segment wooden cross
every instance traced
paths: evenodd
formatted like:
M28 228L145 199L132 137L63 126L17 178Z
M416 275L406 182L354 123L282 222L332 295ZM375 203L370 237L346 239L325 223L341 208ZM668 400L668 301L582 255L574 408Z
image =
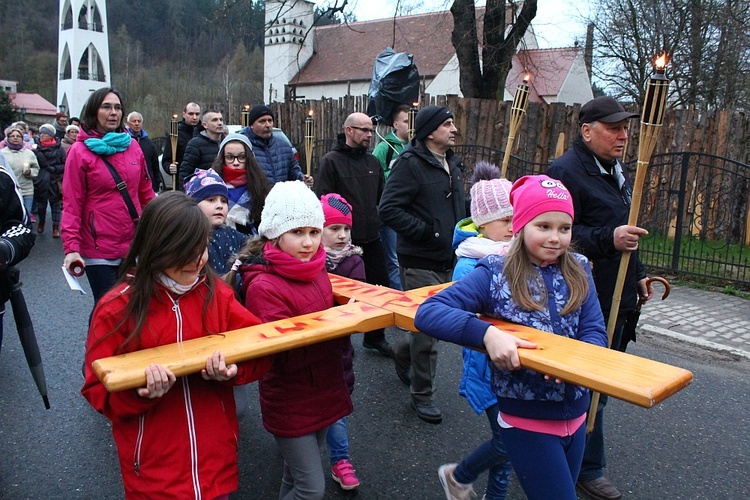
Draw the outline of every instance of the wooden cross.
M209 356L217 349L224 354L229 364L265 356L335 338L394 325L415 332L414 319L418 305L451 283L402 292L330 274L336 302L343 305L314 313L178 343L133 352L94 361L91 366L107 390L113 392L145 386L145 369L150 363L161 364L179 376L200 372ZM687 386L692 380L692 373L684 369L501 320L484 317L504 331L538 344L536 349L518 349L522 366L611 396L644 407L651 407Z

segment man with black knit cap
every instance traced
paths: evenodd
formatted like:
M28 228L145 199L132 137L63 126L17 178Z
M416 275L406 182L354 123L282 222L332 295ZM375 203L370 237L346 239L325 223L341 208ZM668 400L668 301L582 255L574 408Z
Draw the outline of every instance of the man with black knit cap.
M613 97L603 96L594 99L582 106L579 116L580 132L569 151L553 162L548 171L548 176L561 180L572 195L575 215L573 223L572 241L581 252L592 261L594 278L605 321L608 321L621 258L624 251L632 253L623 289L621 302L611 348L624 351L630 338L623 338L624 325L635 310L639 296L648 301L654 292L647 287L645 268L637 256L638 240L648 232L643 228L627 225L633 188L621 160L628 137L627 129L632 118L638 118L637 114L627 112ZM616 500L622 497L615 485L603 475L606 465L603 430L603 410L608 398L601 394L594 430L588 435L582 465L577 484L590 497L602 500Z
M297 161L294 157L294 152L289 144L284 141L278 139L273 135L274 119L273 111L266 105L260 104L253 107L249 112L249 126L242 129L240 133L248 137L252 145L254 156L267 177L271 188L277 182L300 180L304 181L310 188L313 184L312 176L303 174Z
M429 106L419 111L415 119L415 136L402 152L394 164L380 202L379 213L382 221L398 233L397 254L401 269L401 280L405 290L443 283L451 280L455 259L452 247L453 230L458 221L465 217L465 197L463 185L462 163L450 148L455 145L456 130L451 112L446 107ZM414 331L407 340L394 346L393 353L397 374L402 381L410 385L412 407L423 421L436 424L442 421L441 411L433 402L437 355L436 339Z

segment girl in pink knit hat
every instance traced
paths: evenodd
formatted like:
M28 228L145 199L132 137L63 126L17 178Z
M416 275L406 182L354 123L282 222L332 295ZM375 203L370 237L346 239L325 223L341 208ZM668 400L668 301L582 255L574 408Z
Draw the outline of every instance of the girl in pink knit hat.
M524 176L514 183L510 193L513 215L512 223L515 236L506 256L491 255L480 261L471 273L422 304L415 317L415 326L421 331L436 338L470 347L486 349L491 361L492 389L497 399L499 433L520 483L529 499L549 499L577 500L575 485L582 462L585 440L585 421L590 399L588 389L520 367L519 348L536 348L534 344L503 331L477 316L479 313L603 347L607 347L607 335L588 260L583 256L569 250L574 213L571 195L561 182L544 175ZM471 484L461 483L450 465L441 467L440 478L448 497L468 498L472 490Z

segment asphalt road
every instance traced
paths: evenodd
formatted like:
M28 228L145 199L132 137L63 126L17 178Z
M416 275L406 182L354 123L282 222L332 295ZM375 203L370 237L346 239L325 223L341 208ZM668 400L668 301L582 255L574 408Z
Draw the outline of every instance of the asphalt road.
M62 258L60 241L42 234L30 258L21 265L23 288L36 328L43 357L52 409L45 410L29 373L19 345L10 308L5 318L5 337L0 358L0 493L1 499L82 498L123 498L116 453L107 420L92 410L79 393L82 382L80 371L88 316L93 299L68 290L60 269ZM750 429L748 413L750 363L650 337L641 339L629 352L690 369L696 378L689 387L654 408L644 409L619 401L610 401L606 417L609 475L629 499L733 499L750 498ZM444 499L436 474L439 464L458 460L488 435L485 416L476 416L456 391L460 372L460 348L442 342L440 346L437 404L443 409L444 423L432 426L417 419L408 406L408 392L395 375L391 361L361 349L360 337L354 336L356 385L353 397L355 410L349 421L352 459L362 483L358 492L343 494L330 479L326 498L356 497L370 499ZM282 467L273 440L260 423L255 387L251 409L241 422L240 489L232 498L276 499ZM514 478L509 499L525 498ZM483 477L475 485L480 497L484 490Z

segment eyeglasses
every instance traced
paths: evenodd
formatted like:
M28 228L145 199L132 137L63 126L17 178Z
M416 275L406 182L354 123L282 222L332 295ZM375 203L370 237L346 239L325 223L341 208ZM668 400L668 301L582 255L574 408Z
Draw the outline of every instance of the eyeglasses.
M12 134L7 136L8 139L22 139L22 136L18 134Z
M374 129L373 128L354 126L350 126L350 128L356 129L366 133L367 135L367 133L371 134L374 133Z
M236 155L230 154L225 154L224 156L224 160L226 164L232 164L236 160L240 163L245 163L247 158L245 154Z

